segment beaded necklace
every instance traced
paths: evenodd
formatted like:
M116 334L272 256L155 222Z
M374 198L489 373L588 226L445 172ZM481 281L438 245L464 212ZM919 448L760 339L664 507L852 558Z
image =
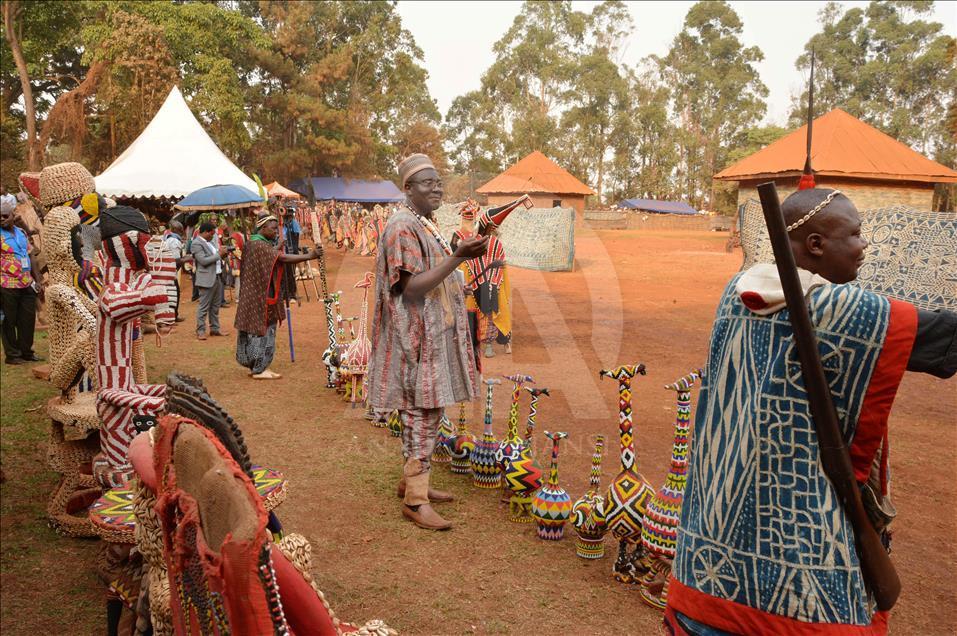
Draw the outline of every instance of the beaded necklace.
M453 251L448 242L441 234L433 222L429 219L421 215L411 206L406 201L404 205L423 226L435 239L444 252L449 256L453 255Z

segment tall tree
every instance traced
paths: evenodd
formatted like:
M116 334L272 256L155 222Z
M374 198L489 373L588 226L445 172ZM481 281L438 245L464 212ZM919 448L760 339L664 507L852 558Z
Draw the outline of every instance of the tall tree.
M20 3L14 0L6 0L2 5L4 28L4 33L16 65L25 106L25 118L27 132L28 166L30 170L37 170L39 166L39 159L37 149L37 136L35 106L29 74L19 38L19 25L23 12L23 8Z
M3 0L4 35L0 52L0 92L2 96L2 106L9 121L19 120L23 127L29 164L34 170L38 168L42 160L42 150L39 146L39 128L41 120L59 95L80 83L86 70L80 61L79 37L75 27L90 15L88 3L80 0L68 3L43 2L36 0ZM4 182L9 184L9 177L4 175Z
M726 164L728 153L746 129L756 125L766 111L765 98L768 92L754 65L763 59L763 54L758 47L744 47L741 42L742 24L740 18L727 2L700 2L692 6L685 18L683 29L675 38L667 55L660 59L660 69L666 84L672 87L672 108L680 123L681 130L678 139L681 155L680 177L683 191L694 207L700 207L705 200L711 205L711 176Z
M557 117L564 105L564 98L577 69L577 55L581 50L586 28L586 15L573 9L568 0L553 2L527 1L509 29L492 47L497 59L482 77L482 88L492 106L504 110L508 136L504 144L510 162L535 150L553 154L558 125Z
M439 112L425 85L427 75L421 65L422 54L391 3L363 2L284 3L272 2L245 3L242 9L262 22L273 43L260 59L264 72L259 89L256 124L267 143L258 144L256 162L266 172L285 179L300 176L305 172L322 173L336 172L349 175L392 174L398 150L394 144L397 135L411 120L438 124Z
M640 69L630 69L626 76L629 99L617 113L615 117L611 174L613 185L612 193L616 199L629 197L669 199L679 196L675 179L677 165L679 161L676 126L671 122L668 111L669 91L657 78L655 72L648 68Z
M626 83L615 60L623 43L634 29L628 7L616 0L607 0L595 8L587 18L588 51L576 60L576 69L569 89L564 96L568 107L562 115L562 127L569 138L563 158L568 166L576 168L575 173L593 175L599 202L603 201L603 192L606 170L606 157L610 152L616 120L616 114L626 107L630 99Z
M819 12L821 31L810 38L796 64L799 69L807 71L812 48L816 58L815 100L821 113L839 107L929 156L941 151L945 156L954 143L945 126L947 109L954 99L957 71L951 52L955 39L943 33L943 24L922 19L933 11L933 1L910 2L872 2L865 8L854 7L845 11L835 3L829 3ZM795 101L791 114L791 125L803 124L806 89Z

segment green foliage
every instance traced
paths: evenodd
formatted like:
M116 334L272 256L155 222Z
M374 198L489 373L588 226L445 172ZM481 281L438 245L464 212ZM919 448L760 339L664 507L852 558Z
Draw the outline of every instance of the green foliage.
M227 156L244 168L286 181L309 172L327 174L334 172L364 176L393 173L401 139L407 145L410 126L424 124L431 128L434 147L440 115L425 85L427 74L421 65L422 53L403 26L392 2L180 2L117 0L85 0L70 2L24 2L20 28L44 144L59 157L82 161L95 172L102 170L144 129L174 84L179 85L195 113ZM25 162L22 156L23 114L16 102L21 96L20 81L4 38L0 70L4 115L1 128L5 144L2 181L12 183ZM47 118L51 106L75 88L72 99Z
M458 97L447 112L444 130L450 146L453 165L459 170L474 174L497 170L536 150L557 159L573 174L585 181L594 181L600 190L603 184L615 114L627 100L625 94L626 83L614 58L632 28L629 14L624 4L615 0L609 0L594 7L590 15L574 10L568 1L547 2L526 1L507 32L493 45L496 60L482 76L480 89Z
M954 166L954 134L946 128L948 106L953 103L957 86L957 66L954 62L954 39L942 33L944 25L919 18L933 9L933 2L872 2L865 8L854 8L844 11L836 3L829 3L820 11L821 30L806 43L803 54L797 59L797 68L806 71L809 67L811 50L815 55L815 108L820 115L838 107L922 152ZM805 122L806 89L795 101L791 114L791 124L797 126Z
M699 2L692 7L686 16L683 29L676 37L668 54L659 61L662 78L672 89L672 108L682 125L677 139L681 155L679 176L682 187L692 206L701 207L710 198L711 176L727 163L728 154L739 141L743 132L759 122L766 110L764 99L768 93L754 65L763 59L763 53L756 47L744 47L741 42L742 24L738 15L726 2Z
M142 131L174 84L179 85L197 116L226 154L245 170L286 182L308 173L390 177L400 156L421 150L463 176L463 193L535 149L544 152L598 191L603 202L627 196L687 199L694 207L726 208L724 192L710 183L713 173L779 137L784 129L761 125L767 92L754 66L764 57L759 49L742 45L742 21L727 2L699 2L690 8L666 55L649 57L634 68L622 64L622 51L634 29L628 9L621 0L606 0L580 12L567 0L525 2L511 26L493 46L495 60L482 76L480 88L455 98L443 121L427 88L422 52L403 26L394 2L356 1L302 2L254 0L219 1L77 0L70 2L23 0L15 23L34 96L39 143L48 160L77 159L98 173ZM821 113L837 105L949 166L957 162L955 41L928 19L932 1L878 2L850 10L831 2L820 11L821 31L808 42L796 65L806 70L812 47L818 58L816 95ZM29 154L21 82L5 37L0 44L0 131L2 184L11 189ZM796 96L790 125L803 124L805 95ZM946 207L955 198L950 190L937 197Z
M615 135L612 143L613 161L611 173L613 185L611 202L631 197L669 199L682 198L675 179L679 156L676 140L678 130L671 120L668 112L669 90L659 82L656 74L647 69L643 72L630 70L627 77L629 99L615 115Z

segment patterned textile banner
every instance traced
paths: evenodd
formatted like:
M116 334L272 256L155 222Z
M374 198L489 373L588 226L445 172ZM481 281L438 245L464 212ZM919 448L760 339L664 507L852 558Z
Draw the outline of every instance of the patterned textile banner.
M572 271L574 261L574 235L575 211L571 208L534 208L517 210L505 220L499 230L499 237L505 247L507 264L517 267L545 271ZM439 229L446 238L450 239L454 230L460 226L459 205L447 204L440 207L436 212Z
M895 206L861 211L862 234L869 244L855 284L866 290L909 302L922 309L957 311L957 213L923 211L903 206ZM760 203L749 199L744 205L741 215L741 240L744 256L743 270L758 262L773 262L773 255Z

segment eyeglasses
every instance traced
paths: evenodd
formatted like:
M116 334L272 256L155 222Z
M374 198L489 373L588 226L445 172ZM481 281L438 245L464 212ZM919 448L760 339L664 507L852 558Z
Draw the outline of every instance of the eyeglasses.
M443 182L439 179L428 179L424 180L409 181L408 184L420 185L424 186L427 190L432 190L443 187Z

